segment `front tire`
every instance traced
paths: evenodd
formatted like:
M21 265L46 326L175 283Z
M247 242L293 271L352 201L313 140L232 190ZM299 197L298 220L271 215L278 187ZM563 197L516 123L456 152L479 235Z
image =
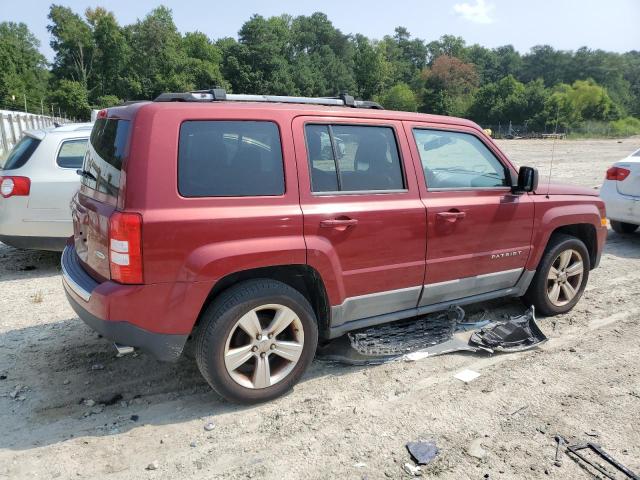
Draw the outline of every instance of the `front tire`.
M633 233L638 229L638 225L612 220L610 220L611 226L614 231L620 234L629 234Z
M568 312L574 307L581 297L588 281L590 266L590 258L585 244L577 238L563 234L557 234L552 237L542 258L532 282L523 298L526 303L535 307L536 311L545 316L551 316Z
M311 363L315 354L318 340L317 322L312 307L302 294L284 283L268 279L257 279L240 283L221 294L204 312L196 337L196 361L202 375L216 392L230 401L247 404L267 401L282 395L294 386Z

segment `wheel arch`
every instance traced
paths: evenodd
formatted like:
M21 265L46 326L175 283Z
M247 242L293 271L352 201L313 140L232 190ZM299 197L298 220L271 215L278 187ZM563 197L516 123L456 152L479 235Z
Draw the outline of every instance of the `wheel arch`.
M311 304L317 319L320 338L328 338L331 311L328 297L324 283L318 271L309 265L301 264L293 264L254 268L231 273L223 277L215 283L208 295L200 311L193 329L193 333L199 325L202 314L211 303L224 291L241 282L257 279L269 279L279 281L293 288L302 294Z
M582 241L585 245L589 254L590 266L590 270L594 270L597 259L597 235L595 227L591 224L587 223L581 223L577 224L565 225L555 229L551 234L547 243L548 244L555 235L564 234L572 236Z

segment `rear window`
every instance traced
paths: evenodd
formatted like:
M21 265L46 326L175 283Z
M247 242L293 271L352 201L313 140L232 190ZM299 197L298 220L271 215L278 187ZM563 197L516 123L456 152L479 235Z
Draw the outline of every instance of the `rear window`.
M5 159L0 158L0 170L11 170L20 168L26 164L40 143L40 140L29 136L24 136L14 147Z
M273 196L283 195L284 191L284 177L282 152L278 128L274 123L265 121L186 121L181 126L180 132L178 166L178 184L180 195L187 197Z
M84 161L83 170L88 173L81 178L83 184L100 192L117 197L119 189L121 168L128 152L128 143L130 122L126 119L97 119L92 130Z
M82 167L87 145L87 139L79 139L75 140L69 140L63 142L56 159L58 166L65 168L77 169Z

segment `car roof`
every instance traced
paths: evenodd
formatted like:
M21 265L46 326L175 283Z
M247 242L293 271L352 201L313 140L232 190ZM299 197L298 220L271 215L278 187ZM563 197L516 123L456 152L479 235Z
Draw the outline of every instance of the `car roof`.
M462 118L431 114L367 108L356 108L345 106L333 106L270 102L222 101L203 102L137 102L125 106L108 108L108 117L131 118L139 109L159 111L163 110L200 112L204 109L209 109L219 115L229 111L263 112L267 111L288 112L293 116L335 116L355 118L389 120L422 122L465 126L477 129L482 129L475 122Z
M48 135L53 134L60 134L70 136L84 136L88 137L93 127L93 123L74 123L72 124L67 124L60 126L54 126L42 129L27 130L23 133L32 137L42 140Z

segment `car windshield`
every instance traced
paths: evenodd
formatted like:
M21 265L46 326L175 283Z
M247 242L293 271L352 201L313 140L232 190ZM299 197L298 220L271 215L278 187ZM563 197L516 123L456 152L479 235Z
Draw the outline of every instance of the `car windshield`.
M0 170L11 170L20 168L25 165L40 143L40 140L29 136L24 136L14 147L6 158L0 158Z

